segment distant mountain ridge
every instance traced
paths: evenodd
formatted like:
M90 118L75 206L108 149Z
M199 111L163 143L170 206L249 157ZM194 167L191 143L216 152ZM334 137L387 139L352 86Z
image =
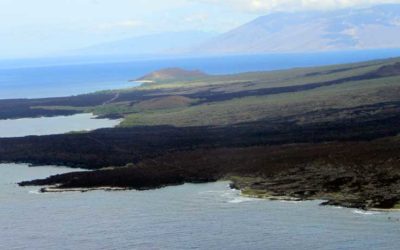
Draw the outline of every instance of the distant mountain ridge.
M400 4L388 4L359 9L345 9L330 11L278 12L259 17L252 21L225 33L221 34L198 31L171 32L149 35L100 44L74 51L74 55L95 56L103 55L168 56L200 56L281 53L299 53L352 50L389 49L400 48Z
M188 53L207 54L243 54L289 52L312 52L342 50L355 50L370 49L393 48L400 48L400 4L392 4L388 5L380 5L368 8L360 9L348 9L325 12L320 11L289 13L276 13L260 17L251 22L239 27L191 49Z
M216 33L197 31L186 31L182 32L170 32L134 37L101 44L96 45L80 49L73 52L75 54L90 56L103 55L145 55L168 54L176 53L183 48L187 48L195 46L207 41L216 35Z

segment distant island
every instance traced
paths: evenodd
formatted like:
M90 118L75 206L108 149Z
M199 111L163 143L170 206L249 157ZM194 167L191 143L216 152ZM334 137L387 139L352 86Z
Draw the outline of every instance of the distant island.
M149 82L168 81L189 80L193 80L199 78L208 76L205 73L198 70L187 70L179 68L165 68L167 69L162 69L151 73L133 81L142 82Z
M21 182L21 186L33 185L44 186L42 192L55 192L73 190L89 190L99 188L145 190L186 183L202 183L229 179L232 188L240 189L243 195L260 198L292 200L324 199L324 205L334 205L367 209L400 209L400 72L400 58L341 65L228 75L208 75L202 72L175 68L158 70L138 79L153 83L130 89L106 91L83 95L59 98L0 100L0 119L65 115L87 112L103 117L124 119L118 127L83 133L33 137L0 139L0 162L26 162L36 165L50 164L91 169L87 172L76 172L54 176L44 179Z

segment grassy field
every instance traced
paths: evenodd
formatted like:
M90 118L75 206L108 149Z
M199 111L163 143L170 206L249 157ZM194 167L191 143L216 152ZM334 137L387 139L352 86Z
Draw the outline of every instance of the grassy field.
M234 123L249 122L264 119L273 119L279 117L286 116L299 115L313 111L333 108L338 109L348 108L388 101L396 101L400 99L400 77L395 77L374 81L369 81L353 82L340 86L323 87L309 91L280 94L265 96L247 97L234 99L228 101L207 103L183 108L153 111L144 111L127 115L121 125L126 127L140 125L163 125L186 126L215 125L225 125Z

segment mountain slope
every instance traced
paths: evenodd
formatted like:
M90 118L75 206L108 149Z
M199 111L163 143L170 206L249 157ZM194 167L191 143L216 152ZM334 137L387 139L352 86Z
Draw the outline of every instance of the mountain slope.
M73 53L83 55L137 55L158 54L160 53L165 54L172 53L176 50L189 47L195 46L202 43L215 36L215 34L206 32L196 31L188 31L184 32L170 32L150 35L130 38L107 43L100 44L78 50Z
M400 48L400 5L382 5L378 6L355 10L350 9L326 12L277 13L260 17L251 22L219 36L199 46L197 46L191 51L203 54L237 54L283 52L307 52L337 50L372 49L385 48Z

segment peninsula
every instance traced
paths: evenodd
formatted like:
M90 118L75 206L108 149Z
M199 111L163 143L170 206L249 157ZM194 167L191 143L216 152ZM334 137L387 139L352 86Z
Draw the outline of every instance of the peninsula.
M353 64L218 76L181 69L168 69L154 72L140 79L148 82L137 88L110 91L60 98L0 100L0 119L63 115L90 112L103 117L124 119L118 127L90 132L47 136L0 139L0 162L28 162L35 165L51 164L92 169L87 172L77 172L53 176L45 179L21 182L22 186L31 185L46 186L42 191L51 191L102 188L145 190L186 183L200 183L230 179L232 187L242 190L243 195L262 198L279 199L322 199L326 205L336 205L366 209L394 209L400 207L400 93L400 58L394 58Z

